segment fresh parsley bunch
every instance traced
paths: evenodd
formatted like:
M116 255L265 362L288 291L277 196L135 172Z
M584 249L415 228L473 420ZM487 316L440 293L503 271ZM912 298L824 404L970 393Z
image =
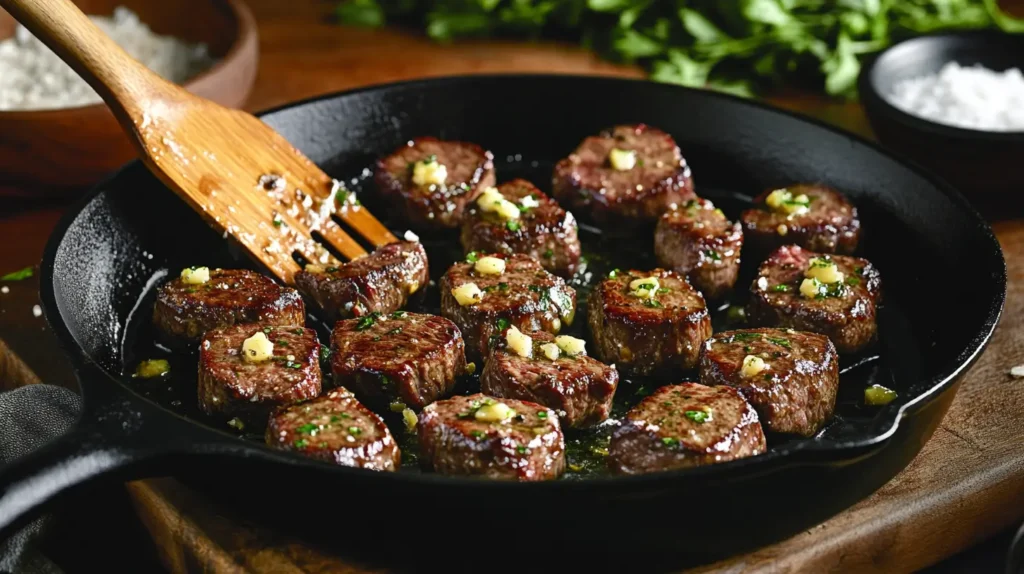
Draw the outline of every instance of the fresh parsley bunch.
M817 87L832 95L852 95L862 56L880 50L897 39L940 30L997 27L1008 32L1024 32L1024 22L1002 12L994 0L344 0L337 9L341 23L378 27L390 21L422 28L433 40L448 41L463 37L539 37L577 41L611 59L643 65L655 80L749 95L787 82Z

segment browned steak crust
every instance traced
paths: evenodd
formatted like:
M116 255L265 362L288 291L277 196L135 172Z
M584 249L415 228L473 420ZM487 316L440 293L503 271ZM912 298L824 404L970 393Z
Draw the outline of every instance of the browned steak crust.
M523 357L508 350L504 337L500 337L490 352L480 379L482 393L490 396L531 401L555 410L562 424L576 428L593 426L607 419L611 410L614 394L618 384L618 374L615 369L583 354L570 356L562 351L554 361L547 357L540 346L555 341L555 336L545 332L526 332L533 340L532 357Z
M380 417L359 403L351 393L343 388L337 388L315 399L278 409L272 414L265 435L267 444L276 448L296 452L308 457L340 465L380 471L395 471L399 466L401 453L389 430Z
M706 199L693 199L677 209L667 211L658 221L655 231L654 251L659 265L687 276L691 283L709 300L720 300L732 290L738 275L743 238L741 224L729 222L721 211Z
M267 422L268 415L274 408L318 396L321 391L321 373L319 365L319 344L315 331L303 327L269 326L249 324L226 327L206 332L200 345L198 376L198 397L200 409L206 414L226 419L236 417L248 426L262 429ZM241 355L243 342L260 331L274 344L272 360L256 363L246 362Z
M856 207L842 194L834 189L823 185L802 184L786 187L794 197L805 194L809 197L808 212L801 214L791 214L771 209L764 201L774 189L765 191L754 199L755 207L744 212L741 219L748 243L761 253L766 253L781 245L794 244L816 252L827 253L850 254L856 249L860 234L860 223Z
M399 311L389 315L373 315L338 322L332 333L332 351L331 360L334 383L350 389L365 403L379 409L394 405L418 410L451 392L466 368L465 349L459 329L450 320L437 316Z
M510 399L499 399L480 394L468 396L458 396L431 404L421 414L417 425L422 457L425 466L441 474L474 476L495 480L538 481L556 479L563 473L565 465L564 440L555 412L538 404ZM488 408L496 403L502 403L513 410L516 414L507 420L491 422L479 420L476 415L481 408Z
M607 278L594 288L588 300L588 323L593 338L595 354L605 363L614 364L621 373L629 375L647 375L672 372L678 369L690 369L696 367L701 342L711 335L712 329L709 312L701 294L689 284L685 278L671 271L656 269L648 272L634 270L613 272L615 276ZM658 294L652 298L635 296L629 285L636 279L655 277L659 283Z
M829 337L840 353L852 353L862 349L875 340L877 334L876 305L882 298L880 276L876 268L866 259L837 255L827 256L809 251L796 246L783 246L776 250L759 268L758 277L751 285L751 296L746 309L748 322L754 326L781 327L824 334ZM800 294L800 286L812 259L829 256L846 278L842 283L829 290L828 294L809 299Z
M193 350L207 330L239 324L259 323L266 325L305 325L305 311L303 302L297 290L279 285L269 278L253 271L240 269L211 269L209 282L197 285L187 284L178 276L158 288L153 314L153 320L159 340L177 350Z
M384 199L413 227L419 229L441 229L458 227L461 222L466 204L472 201L483 189L495 185L493 154L472 143L440 140L432 137L422 137L411 141L396 150L393 154L378 161L375 177L378 188ZM412 165L416 162L426 160L432 156L447 169L447 179L443 185L417 186L412 180Z
M762 425L771 432L811 436L818 432L831 417L834 411L839 381L838 355L834 346L824 335L787 329L748 329L722 332L707 340L702 347L700 362L700 381L707 385L728 385L737 389L757 410ZM751 370L744 374L743 361L749 356L756 356L765 363L764 370L756 373Z
M665 132L642 124L617 126L585 139L573 153L555 165L553 179L553 195L559 202L581 212L588 212L596 222L652 222L673 205L678 205L694 197L691 171L673 138ZM609 165L609 154L614 149L636 152L636 165L630 170L618 171Z
M612 437L609 449L609 466L613 472L621 474L638 474L712 464L762 454L766 449L765 438L756 412L736 390L728 386L710 387L695 383L683 383L659 388L630 411Z
M576 293L563 279L545 271L537 261L527 255L479 254L480 258L489 255L505 259L507 269L500 275L484 275L474 270L474 262L455 263L440 280L441 314L455 323L459 328L466 343L468 359L476 361L486 356L491 336L512 324L523 331L545 331L557 334L563 326L571 325L575 315ZM461 306L453 295L452 290L467 283L475 283L483 293L482 301L469 305Z
M329 321L359 317L375 312L389 314L405 306L410 296L429 282L427 253L419 242L402 241L380 247L368 255L337 267L329 266L310 265L295 275L296 286L306 297L315 302Z
M461 243L467 253L472 251L525 254L539 261L546 270L564 277L571 276L577 267L581 252L580 242L577 235L577 224L573 215L560 207L558 203L539 190L526 180L518 179L500 185L497 189L506 199L520 206L521 214L518 220L507 222L494 213L485 213L474 204L465 213L461 235ZM524 197L530 206L534 201L539 204L535 207L524 207Z

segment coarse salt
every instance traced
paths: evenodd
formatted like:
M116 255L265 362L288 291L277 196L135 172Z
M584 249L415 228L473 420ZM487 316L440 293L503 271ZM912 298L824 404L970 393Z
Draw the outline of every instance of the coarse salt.
M13 37L0 42L0 110L33 110L66 108L97 103L102 100L89 85L47 47L22 26L18 26ZM189 44L177 38L156 34L129 9L118 6L110 17L90 16L91 20L106 34L138 61L164 78L175 83L183 82L209 67L213 61L205 44Z
M42 316L42 310L40 306L38 305L34 305L32 309L32 310L34 317L38 317Z
M887 98L892 104L906 112L930 121L957 127L988 131L1024 131L1024 76L1019 68L1013 68L999 73L980 65L962 66L955 62L948 62L938 73L905 79L897 81Z

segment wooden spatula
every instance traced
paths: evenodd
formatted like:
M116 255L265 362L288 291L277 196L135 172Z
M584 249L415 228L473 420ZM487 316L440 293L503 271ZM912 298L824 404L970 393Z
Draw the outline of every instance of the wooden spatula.
M372 245L380 246L398 239L333 180L271 128L252 115L202 99L159 77L129 56L69 0L0 0L0 4L81 75L101 96L135 144L145 165L215 228L232 236L284 283L292 283L294 274L300 268L292 256L297 253L309 263L337 265L338 260L314 237L315 233L347 260L363 256L367 252L332 219L335 215Z

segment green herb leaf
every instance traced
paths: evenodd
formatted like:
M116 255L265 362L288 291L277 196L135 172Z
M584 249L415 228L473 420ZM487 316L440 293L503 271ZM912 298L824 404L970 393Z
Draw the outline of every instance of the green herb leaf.
M679 440L673 437L662 437L662 444L668 447L673 447L678 446Z
M710 418L710 414L706 411L702 410L689 410L684 412L684 416L688 419L694 422L699 423L703 423Z
M347 0L339 5L336 12L338 18L341 23L348 25L371 27L378 27L384 24L385 20L385 16L383 10L376 0Z
M364 316L359 319L356 325L356 331L362 331L368 329L374 325L379 317L380 317L380 313L376 312L372 313Z
M465 261L469 263L476 263L479 259L479 255L477 251L472 251L467 253L465 257Z
M293 446L296 448L301 449L305 448L308 446L308 442L306 439L302 438L303 439L298 439L293 442Z
M788 339L775 337L769 337L765 337L766 340L775 344L786 348L790 348L792 347L791 343Z
M314 432L319 429L319 425L308 423L297 428L297 432L304 434L310 434Z
M517 220L511 220L506 223L506 228L510 231L515 232L520 230L522 224Z

